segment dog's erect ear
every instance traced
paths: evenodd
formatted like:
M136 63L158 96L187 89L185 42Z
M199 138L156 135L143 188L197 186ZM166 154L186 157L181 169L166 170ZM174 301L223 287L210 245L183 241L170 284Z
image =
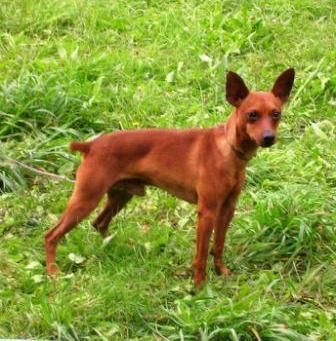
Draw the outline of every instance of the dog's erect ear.
M295 71L293 68L289 68L280 75L275 82L275 83L271 91L276 97L280 98L283 103L287 101L291 91L294 81L295 75Z
M249 91L244 82L242 78L237 74L233 72L229 71L227 74L226 81L226 98L229 103L236 107L238 107L241 103L244 98L246 98L249 93Z

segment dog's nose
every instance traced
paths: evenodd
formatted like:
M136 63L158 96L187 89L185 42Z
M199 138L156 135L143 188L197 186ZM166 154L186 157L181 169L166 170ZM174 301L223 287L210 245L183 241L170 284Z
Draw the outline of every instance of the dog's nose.
M272 132L268 131L264 133L263 138L262 146L264 147L268 147L274 144L275 140L275 136Z

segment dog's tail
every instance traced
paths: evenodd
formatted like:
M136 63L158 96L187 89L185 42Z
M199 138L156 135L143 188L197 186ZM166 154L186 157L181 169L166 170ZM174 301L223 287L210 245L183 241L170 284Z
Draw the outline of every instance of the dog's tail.
M70 150L73 151L78 151L86 155L87 154L89 153L91 147L91 143L89 142L82 142L74 141L70 143Z

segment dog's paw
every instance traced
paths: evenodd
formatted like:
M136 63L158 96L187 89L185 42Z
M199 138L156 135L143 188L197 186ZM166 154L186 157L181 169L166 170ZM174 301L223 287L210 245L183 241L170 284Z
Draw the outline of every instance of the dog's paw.
M52 278L56 278L57 274L58 274L59 270L56 264L52 263L53 264L48 265L46 271L48 276L50 276Z
M233 275L233 272L222 264L221 265L217 265L215 266L215 270L216 274L221 276L225 276L225 277Z
M206 275L204 271L199 271L195 270L194 275L194 287L198 289L199 289L203 288L206 282Z

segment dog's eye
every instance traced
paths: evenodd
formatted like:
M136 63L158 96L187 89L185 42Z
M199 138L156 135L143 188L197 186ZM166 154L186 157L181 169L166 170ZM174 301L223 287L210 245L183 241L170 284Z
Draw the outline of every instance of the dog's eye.
M259 117L259 113L256 111L250 111L252 112L248 112L247 115L248 121L253 122L257 121Z
M271 116L273 120L279 120L281 117L281 113L279 112L272 112Z

